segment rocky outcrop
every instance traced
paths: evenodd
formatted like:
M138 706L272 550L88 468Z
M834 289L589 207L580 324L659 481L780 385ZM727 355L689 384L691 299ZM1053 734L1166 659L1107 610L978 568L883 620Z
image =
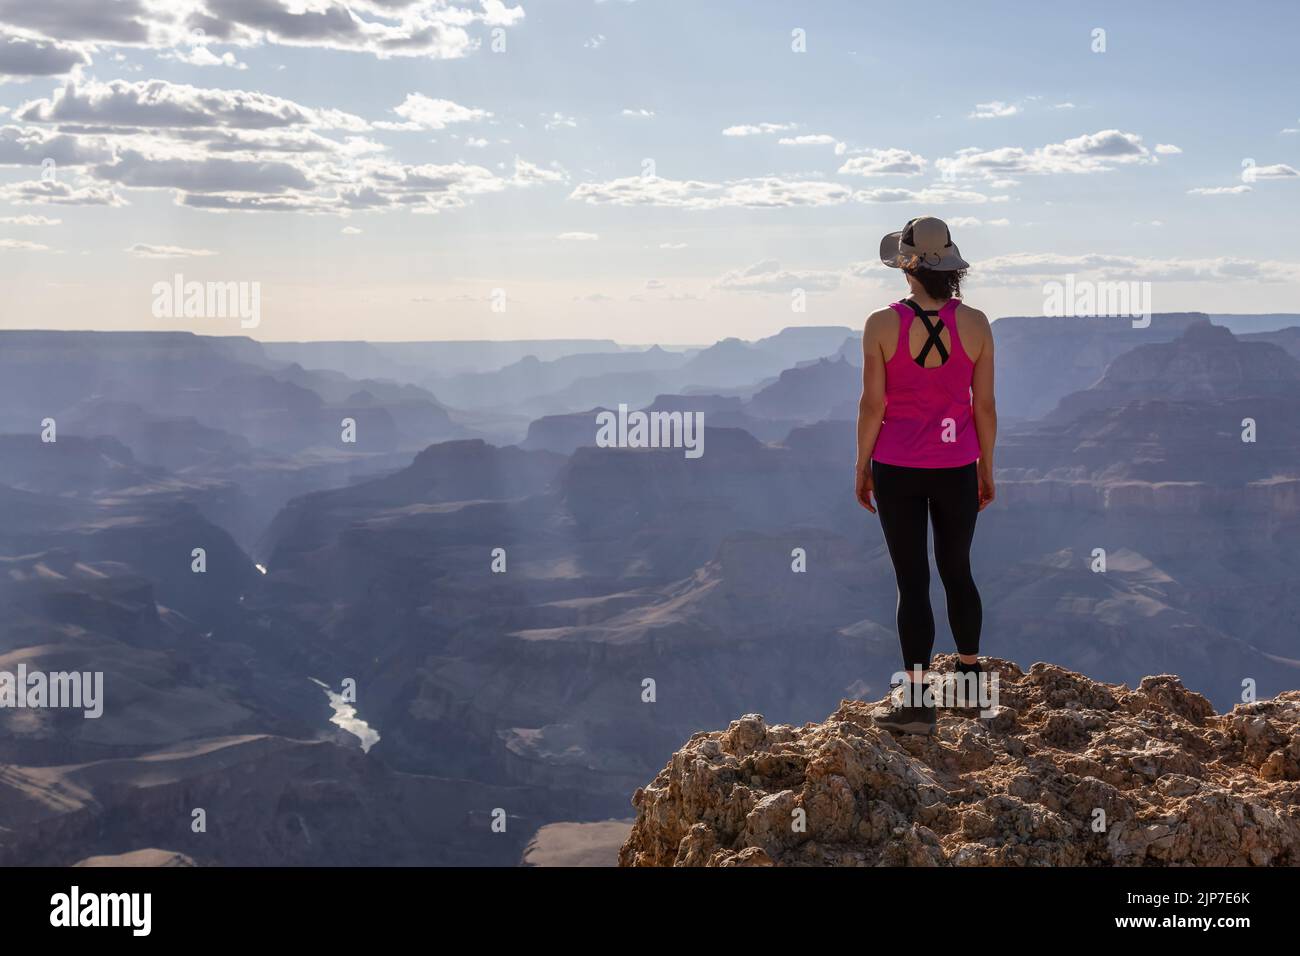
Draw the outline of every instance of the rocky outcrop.
M79 861L73 865L77 867L87 868L106 867L112 868L125 867L144 867L167 868L192 867L197 865L192 858L183 853L153 848L148 848L120 854L93 856Z
M1051 664L1037 663L1025 673L1009 661L989 660L1000 677L996 704L982 711L941 709L938 730L931 738L894 735L875 726L872 702L847 701L822 724L769 726L758 714L734 720L726 731L695 734L650 784L632 797L638 818L620 853L621 866L866 865L969 866L997 865L1178 866L1300 865L1300 692L1292 691L1216 714L1207 700L1170 675L1146 677L1137 688L1104 684Z

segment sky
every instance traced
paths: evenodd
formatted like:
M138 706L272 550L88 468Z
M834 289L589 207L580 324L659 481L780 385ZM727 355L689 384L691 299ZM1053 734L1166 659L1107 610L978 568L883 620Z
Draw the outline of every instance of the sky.
M1154 311L1300 312L1300 73L1293 47L1300 11L1293 3L933 3L908 7L847 0L357 0L0 0L0 328L177 329L266 340L610 338L626 343L703 344L731 335L751 340L792 325L857 325L906 289L877 259L880 237L918 215L942 216L971 268L963 297L992 316L1042 313L1049 282L1148 282ZM256 284L260 305L255 328L229 315L158 314L156 285L183 282Z

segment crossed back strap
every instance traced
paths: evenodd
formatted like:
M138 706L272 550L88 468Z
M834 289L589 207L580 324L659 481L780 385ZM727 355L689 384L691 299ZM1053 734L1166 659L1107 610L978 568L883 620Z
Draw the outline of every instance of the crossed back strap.
M936 348L940 356L940 365L947 362L949 354L940 337L940 333L944 328L944 323L941 318L936 325L930 321L930 316L938 316L938 311L923 311L914 300L906 299L904 301L921 321L927 330L928 337L922 348L914 360L920 367L925 367L925 361L931 349Z

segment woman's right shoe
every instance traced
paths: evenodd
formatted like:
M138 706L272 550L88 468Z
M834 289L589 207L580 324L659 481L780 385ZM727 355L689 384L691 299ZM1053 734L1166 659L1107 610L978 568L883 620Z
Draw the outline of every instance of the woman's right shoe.
M958 662L955 670L943 678L944 692L943 697L945 706L960 708L982 707L980 699L983 682L987 680L981 665L977 662L969 665Z

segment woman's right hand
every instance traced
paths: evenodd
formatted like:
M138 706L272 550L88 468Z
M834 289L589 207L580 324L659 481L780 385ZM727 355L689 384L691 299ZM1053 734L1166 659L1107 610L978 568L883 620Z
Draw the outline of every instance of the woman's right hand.
M872 502L871 497L874 490L874 484L869 465L857 468L856 487L856 498L862 506L872 513L876 513L876 509Z
M978 494L979 502L977 510L981 511L995 499L995 483L991 468L986 468L981 465L977 470L978 476Z

